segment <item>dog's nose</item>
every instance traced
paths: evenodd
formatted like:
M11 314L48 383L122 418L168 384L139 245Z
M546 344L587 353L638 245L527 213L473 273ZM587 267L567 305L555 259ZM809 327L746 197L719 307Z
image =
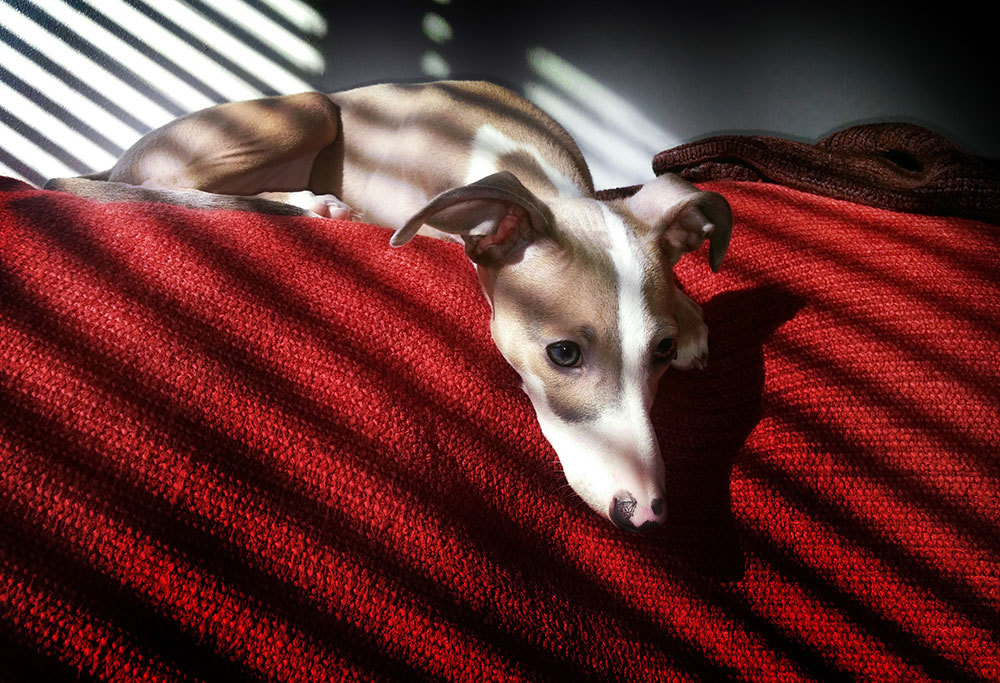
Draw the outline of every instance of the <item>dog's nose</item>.
M609 514L610 519L621 529L632 532L642 532L651 530L662 525L665 515L663 500L659 498L654 498L648 506L639 505L635 497L627 491L618 492L612 499Z

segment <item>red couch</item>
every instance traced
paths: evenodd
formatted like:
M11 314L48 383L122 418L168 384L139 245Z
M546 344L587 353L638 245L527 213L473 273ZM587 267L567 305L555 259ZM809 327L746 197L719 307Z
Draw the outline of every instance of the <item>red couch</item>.
M361 224L138 204L105 205L0 180L0 656L1 678L127 680L551 680L800 679L939 680L1000 679L1000 277L1000 226L954 215L976 202L955 200L948 217L897 212L793 189L761 172L755 181L714 180L704 185L727 196L737 217L729 254L718 276L697 253L676 268L679 281L704 306L711 333L710 366L702 372L667 372L653 413L668 471L668 525L656 534L627 536L591 512L569 490L514 375L488 339L488 311L460 248L420 238L399 251L387 247L388 231ZM681 169L694 174L747 164L724 152Z

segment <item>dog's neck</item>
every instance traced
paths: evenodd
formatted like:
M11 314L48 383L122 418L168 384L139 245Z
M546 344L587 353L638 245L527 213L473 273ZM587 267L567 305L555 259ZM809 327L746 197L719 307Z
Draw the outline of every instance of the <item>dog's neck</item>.
M558 198L580 198L592 196L592 191L581 179L548 161L542 154L537 143L542 141L515 141L489 123L479 126L471 140L464 183L467 184L501 171L509 171L537 196L546 200Z

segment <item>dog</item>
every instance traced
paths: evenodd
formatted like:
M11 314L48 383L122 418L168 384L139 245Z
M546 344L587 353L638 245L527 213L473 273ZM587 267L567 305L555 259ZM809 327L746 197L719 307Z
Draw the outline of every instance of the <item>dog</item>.
M569 134L542 110L505 88L482 81L447 81L421 84L378 84L330 94L316 92L221 104L182 117L144 136L105 173L51 181L45 186L105 201L153 200L207 208L230 208L342 218L352 217L395 230L389 244L400 247L419 234L463 243L491 309L490 332L501 354L520 376L544 435L555 450L570 486L587 505L625 531L643 531L662 525L666 515L664 465L649 414L659 381L668 366L684 369L706 366L709 336L700 307L675 285L672 269L682 255L709 241L709 265L717 272L730 242L733 213L721 194L701 191L674 174L659 176L625 199L598 201L586 160Z

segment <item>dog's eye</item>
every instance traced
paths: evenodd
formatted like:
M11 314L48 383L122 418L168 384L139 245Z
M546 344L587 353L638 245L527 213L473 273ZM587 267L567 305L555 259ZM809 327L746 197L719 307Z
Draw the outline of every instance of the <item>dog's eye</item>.
M552 362L559 366L568 367L576 366L580 362L581 356L581 352L579 346L574 342L565 340L561 340L548 345L545 350Z
M663 363L675 359L677 355L676 340L673 338L665 338L658 343L653 354L653 359L655 363Z

